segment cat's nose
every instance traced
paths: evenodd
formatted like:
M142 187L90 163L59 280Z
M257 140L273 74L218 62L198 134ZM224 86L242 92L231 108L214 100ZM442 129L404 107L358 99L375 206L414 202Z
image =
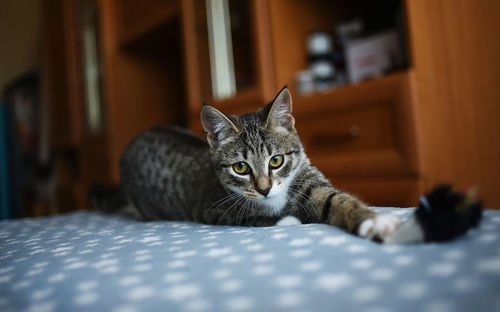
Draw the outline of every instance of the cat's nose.
M256 187L256 191L261 194L261 195L266 196L268 195L271 189L271 187L268 187L264 189L260 189L259 187Z

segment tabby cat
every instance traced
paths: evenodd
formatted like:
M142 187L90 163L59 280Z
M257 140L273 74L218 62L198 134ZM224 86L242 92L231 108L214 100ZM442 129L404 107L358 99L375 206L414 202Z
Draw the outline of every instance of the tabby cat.
M127 148L120 161L121 186L114 190L96 189L90 199L98 208L109 211L116 210L127 211L142 220L189 220L202 223L228 225L265 226L305 223L327 223L367 238L384 238L400 224L396 217L378 215L368 209L365 203L353 196L334 188L321 172L311 164L305 153L294 124L292 113L292 99L289 91L285 86L271 103L256 112L239 116L225 115L209 105L204 106L201 113L201 121L209 143L181 129L170 127L157 127L138 136Z

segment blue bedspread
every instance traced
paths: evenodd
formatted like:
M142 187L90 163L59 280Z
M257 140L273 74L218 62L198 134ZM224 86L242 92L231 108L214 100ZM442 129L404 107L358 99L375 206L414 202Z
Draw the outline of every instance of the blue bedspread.
M47 218L17 220L0 223L0 311L280 311L356 311L365 312L402 311L500 311L500 211L487 210L479 230L470 231L465 237L449 243L399 246L384 246L349 235L333 227L319 224L258 228L211 226L182 222L153 222L145 223L89 212L82 212ZM391 213L404 217L411 211L406 209L376 208L380 213Z

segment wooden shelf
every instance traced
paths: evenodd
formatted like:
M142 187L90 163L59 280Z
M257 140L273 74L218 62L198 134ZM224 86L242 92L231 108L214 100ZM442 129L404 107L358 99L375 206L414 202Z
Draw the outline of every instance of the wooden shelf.
M326 93L316 93L309 96L305 96L293 95L293 105L294 115L301 117L304 116L315 116L323 114L327 111L337 111L350 110L385 102L390 101L397 97L409 82L410 71L406 71L396 73L358 84L344 86Z

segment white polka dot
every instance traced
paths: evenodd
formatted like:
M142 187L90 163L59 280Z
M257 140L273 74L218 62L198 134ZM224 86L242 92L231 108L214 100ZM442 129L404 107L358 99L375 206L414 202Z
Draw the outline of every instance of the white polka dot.
M86 266L87 266L87 262L74 262L64 267L65 270L70 270L82 268Z
M78 284L78 289L81 291L87 291L97 287L98 283L97 281L93 280L90 281L82 282Z
M65 275L63 273L60 273L53 275L48 278L48 282L52 283L57 282L63 281L65 279Z
M399 288L399 292L400 296L407 299L411 299L415 300L419 299L423 297L427 291L427 284L421 281L417 281L419 282L415 282L404 284Z
M181 281L183 281L187 279L187 275L185 273L179 272L174 272L170 273L167 273L164 278L164 281L168 283L177 283Z
M347 242L347 238L344 236L326 236L328 237L324 237L320 242L321 245L327 245L335 247L339 246L346 243Z
M430 303L425 306L425 311L428 312L448 312L455 311L451 302L446 301L442 300L444 301L435 301Z
M47 288L48 289L35 290L32 295L33 299L37 300L41 300L46 298L53 294L53 289Z
M270 274L274 272L274 267L269 265L258 265L260 266L256 266L253 270L254 274L259 275L266 275Z
M457 249L453 249L453 250L446 251L443 255L444 258L448 260L458 260L462 259L465 255L464 255L463 251Z
M500 257L496 257L498 258L494 258L484 259L480 260L478 264L477 263L476 268L479 272L486 273L493 273L500 274Z
M343 273L336 274L325 274L321 276L317 279L317 284L320 289L330 292L336 292L344 288L351 286L353 283L353 279L350 275Z
M215 248L211 249L203 255L213 258L225 256L231 254L232 252L231 248L227 247L229 248Z
M288 235L285 233L278 233L274 234L270 237L273 239L279 240L287 237Z
M252 244L254 245L250 245L246 247L247 250L252 251L256 251L260 250L264 248L264 246L260 244Z
M127 299L136 301L146 299L153 296L155 294L155 290L153 287L147 286L137 286L129 291L127 294Z
M128 286L140 283L142 281L141 277L137 276L125 276L127 277L123 277L119 282L120 285L123 286Z
M160 241L162 239L158 236L147 236L142 239L137 241L139 242L147 244L147 243L151 243Z
M364 245L350 245L346 247L347 251L350 253L356 254L357 253L362 253L367 251L367 247Z
M225 279L230 277L231 276L231 272L227 269L221 269L213 272L213 277L217 279Z
M221 291L230 293L231 292L235 292L241 289L242 288L242 284L241 281L234 279L230 280L227 280L221 283L220 286Z
M207 300L200 298L196 298L191 300L184 306L185 308L185 310L190 311L196 312L197 311L204 311L209 310L211 305L210 304Z
M169 268L173 269L182 268L187 266L187 262L182 260L176 260L174 261L169 263L168 266Z
M233 256L226 257L221 260L221 262L226 263L237 263L242 261L242 257L238 255L231 255Z
M362 287L355 290L352 298L354 301L364 303L378 299L381 295L383 291L379 288L375 286L362 286Z
M295 247L311 245L312 244L312 240L308 238L301 238L299 239L294 239L290 241L289 246Z
M198 253L194 250L190 250L188 251L184 251L176 253L175 256L177 258L183 258L192 257L196 255Z
M145 255L140 255L136 256L135 260L138 262L147 261L145 260L149 260L153 257L152 256L148 254L143 254Z
M130 305L122 305L115 308L113 308L112 312L136 312L138 311L134 306Z
M12 288L15 290L23 289L28 287L32 285L33 283L33 281L29 280L23 280L13 285Z
M240 244L249 244L255 241L253 240L255 239L247 238L249 239L244 239L240 240Z
M299 266L300 270L307 272L311 272L320 270L322 266L322 263L318 261L309 261L303 263Z
M449 262L445 262L441 263L437 263L430 265L428 271L430 275L440 277L448 277L452 275L456 272L457 268L456 264Z
M294 308L298 307L303 303L304 299L303 295L301 293L295 292L285 292L280 294L277 298L276 303L279 307L286 308Z
M100 273L107 274L113 274L118 272L119 270L120 269L116 266L107 266L109 267L105 267L101 269L99 269Z
M42 262L34 264L34 267L39 268L41 268L46 266L50 263L48 262L44 261L46 262ZM74 258L72 259L76 259L78 258Z
M383 245L382 248L383 251L387 253L392 254L401 251L401 247L400 246L392 245Z
M491 243L495 242L497 239L498 241L498 237L497 233L486 233L481 235L477 238L479 242L488 244Z
M33 305L30 306L27 310L27 312L47 312L54 311L56 306L56 303L54 302L44 302L42 303L37 303Z
M493 216L490 220L493 222L500 223L500 217L498 216L494 217Z
M80 305L87 305L95 303L98 299L99 297L97 293L95 292L84 292L80 294L75 298L75 304Z
M315 230L311 231L307 234L314 236L321 236L325 234L323 231L319 230Z
M371 268L373 265L373 261L369 259L363 258L359 259L357 259L352 262L351 265L351 266L353 269L364 270Z
M189 240L185 239L181 240L176 240L172 242L171 243L171 244L178 245L185 244L189 242Z
M290 252L290 256L291 256L295 258L301 258L306 257L311 255L311 250L305 249L298 249Z
M191 298L196 297L200 294L201 290L199 286L195 284L183 284L179 285L176 285L166 290L166 296L170 299L174 301L183 301Z
M372 271L370 277L374 280L390 280L394 278L395 273L391 270L387 268L380 268Z
M479 283L477 279L472 277L459 277L453 284L454 287L457 291L462 292L469 292L475 289L479 286Z
M14 267L12 266L8 266L10 267L0 268L0 274L2 274L10 272L14 270Z
M265 262L273 260L275 258L274 254L270 253L263 253L265 254L260 254L253 257L254 261L259 262Z
M278 276L276 280L276 283L279 287L284 288L294 288L299 286L302 282L302 278L298 275L284 275L282 276Z
M367 309L363 311L365 312L390 312L391 310L385 307L375 306L374 307L370 307Z
M415 263L416 261L414 257L413 256L405 255L398 255L400 256L396 256L393 261L395 265L402 266L408 266Z
M252 310L254 303L253 299L249 297L234 297L236 298L232 298L227 301L227 306L229 310L234 311L245 311Z
M140 264L133 266L132 270L136 272L145 272L151 270L152 267L151 264L143 263L145 264Z

